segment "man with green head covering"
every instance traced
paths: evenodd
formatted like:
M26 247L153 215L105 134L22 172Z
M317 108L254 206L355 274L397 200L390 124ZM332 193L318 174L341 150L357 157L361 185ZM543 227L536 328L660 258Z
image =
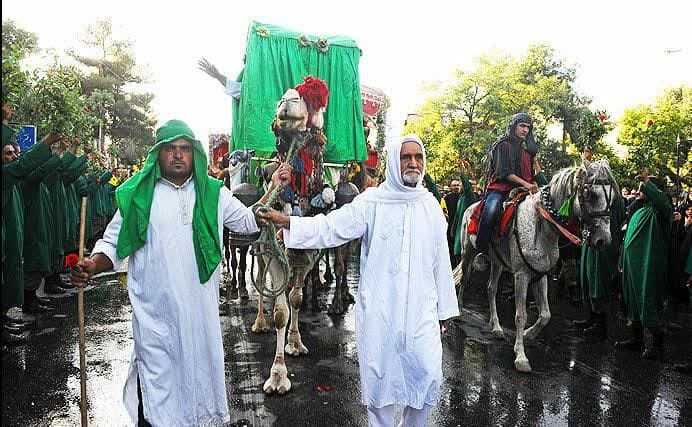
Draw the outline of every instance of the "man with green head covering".
M15 140L15 131L8 125L11 114L3 106L2 127L2 159L3 163L2 184L2 221L3 231L2 254L2 308L3 328L2 333L3 341L7 343L18 343L24 340L17 334L19 327L6 315L8 309L15 306L20 306L24 304L24 261L23 255L24 249L24 212L21 191L21 183L51 157L50 145L59 139L58 135L50 134L40 143L35 144L20 157L14 144Z
M72 283L82 287L93 274L120 267L128 255L128 290L132 308L134 351L124 394L125 407L135 423L159 425L184 425L219 424L229 421L224 369L224 359L218 305L222 231L224 226L235 232L246 233L259 231L251 208L245 207L221 182L207 176L207 159L203 148L186 123L172 119L156 130L156 144L150 151L142 170L120 186L116 192L118 210L105 232L81 267L72 271ZM291 168L285 164L279 167L272 177L273 186L288 184Z

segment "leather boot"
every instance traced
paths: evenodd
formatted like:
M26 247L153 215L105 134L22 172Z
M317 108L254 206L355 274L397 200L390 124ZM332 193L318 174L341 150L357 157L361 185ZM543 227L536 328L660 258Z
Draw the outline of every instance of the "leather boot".
M572 321L572 325L577 328L581 329L583 328L587 328L591 326L595 323L597 319L595 314L593 311L589 311L589 316L587 319L581 320L576 320Z
M642 358L649 359L655 359L662 355L663 351L663 345L664 335L663 330L659 327L649 327L649 332L651 333L652 337L650 342L647 340L645 344L645 349L642 354Z
M595 321L592 325L582 331L585 336L590 336L602 340L607 339L607 317L606 313L594 313Z
M627 327L630 333L630 338L626 339L627 340L618 341L614 344L616 348L630 349L637 350L642 348L643 342L643 336L641 323L636 322Z

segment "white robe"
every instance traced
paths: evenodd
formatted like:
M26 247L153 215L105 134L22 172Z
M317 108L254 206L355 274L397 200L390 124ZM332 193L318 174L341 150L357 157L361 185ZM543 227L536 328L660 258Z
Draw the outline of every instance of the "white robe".
M132 309L132 329L134 341L134 351L123 395L125 406L135 425L138 413L137 376L140 380L145 418L154 425L171 426L223 423L230 421L225 384L224 359L218 304L220 271L218 267L206 284L200 284L193 243L192 218L195 201L194 180L190 180L179 187L161 178L155 186L145 245L130 256L128 267L128 291ZM224 186L220 191L218 210L218 230L221 242L223 226L237 232L247 233L258 230L253 213L234 197ZM122 220L119 210L91 252L106 254L116 269L124 262L115 253Z
M354 239L362 238L359 287L356 302L356 331L363 404L380 408L395 403L419 409L425 404L436 405L442 380L442 349L439 322L459 315L457 300L447 246L446 231L447 225L439 204L430 194L425 194L418 200L405 203L382 200L377 197L377 189L369 189L349 204L329 214L308 218L290 217L290 230L283 230L286 247L298 249L335 247Z

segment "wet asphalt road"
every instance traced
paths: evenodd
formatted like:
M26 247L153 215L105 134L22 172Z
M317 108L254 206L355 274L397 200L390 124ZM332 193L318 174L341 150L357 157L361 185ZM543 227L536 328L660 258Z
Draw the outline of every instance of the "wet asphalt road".
M689 307L681 311L671 310L672 320L663 361L644 361L635 353L614 350L611 342L624 335L624 321L612 318L608 341L591 341L570 327L569 320L581 317L581 309L551 293L552 319L536 340L527 345L527 355L535 372L522 375L513 369L513 305L498 296L498 309L506 337L502 340L493 338L487 325L487 304L482 280L465 291L463 319L455 323L444 340L443 368L445 377L439 405L429 414L429 426L513 425L692 425L692 375L673 370L674 363L691 359L692 316ZM354 306L343 316L326 315L327 291L320 291L321 312L302 311L300 319L302 338L310 353L299 358L287 356L287 366L293 389L285 396L265 396L261 387L269 373L275 350L275 331L259 336L249 331L256 314L253 297L248 305L234 301L223 310L221 319L226 355L227 388L232 425L367 425L365 409L361 406L354 332ZM76 297L56 298L56 312L38 317L29 344L2 349L2 425L79 425L79 363ZM89 414L92 426L118 426L130 423L120 399L133 347L125 276L100 278L86 294L86 322ZM351 292L356 292L356 274L351 275ZM535 319L535 310L530 310L529 323Z

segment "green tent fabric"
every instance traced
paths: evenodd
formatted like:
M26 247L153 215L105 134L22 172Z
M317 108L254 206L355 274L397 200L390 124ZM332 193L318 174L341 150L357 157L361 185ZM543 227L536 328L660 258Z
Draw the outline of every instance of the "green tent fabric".
M303 34L272 25L252 22L248 30L245 66L237 80L242 82L242 93L239 101L234 99L231 150L250 149L267 152L275 152L275 137L271 131L270 125L274 117L276 105L287 89L302 83L304 77L310 75L324 80L329 88L330 94L325 114L324 130L327 140L323 160L330 162L363 161L367 159L367 150L364 136L359 74L358 68L361 52L354 40L340 36L327 36L328 50L324 54L316 48L317 37ZM311 40L309 46L303 46L302 40Z

